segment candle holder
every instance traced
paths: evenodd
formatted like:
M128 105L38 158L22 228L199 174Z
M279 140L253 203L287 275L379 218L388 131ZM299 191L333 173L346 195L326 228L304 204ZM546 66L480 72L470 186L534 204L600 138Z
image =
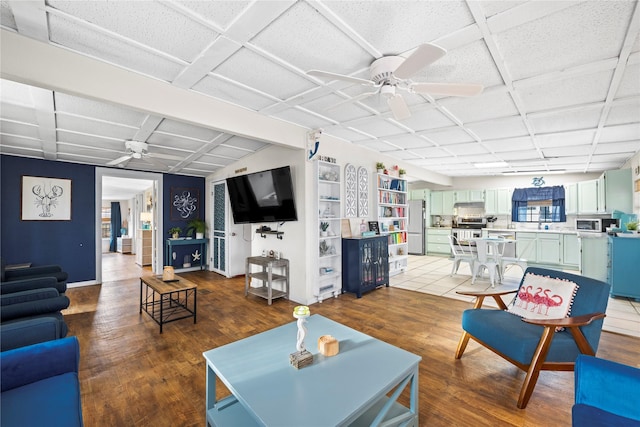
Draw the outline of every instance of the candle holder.
M310 315L310 309L306 306L295 306L293 313L293 317L297 319L297 323L298 329L297 333L296 352L290 354L289 358L291 365L298 369L313 363L313 356L305 347L304 340L307 330L305 326L306 320Z

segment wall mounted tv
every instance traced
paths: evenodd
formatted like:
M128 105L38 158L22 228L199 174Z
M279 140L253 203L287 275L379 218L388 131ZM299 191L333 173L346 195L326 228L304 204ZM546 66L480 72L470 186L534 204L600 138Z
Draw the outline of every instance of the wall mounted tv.
M228 178L226 180L233 217L235 223L251 223L297 221L297 216L290 167L286 166L269 170Z

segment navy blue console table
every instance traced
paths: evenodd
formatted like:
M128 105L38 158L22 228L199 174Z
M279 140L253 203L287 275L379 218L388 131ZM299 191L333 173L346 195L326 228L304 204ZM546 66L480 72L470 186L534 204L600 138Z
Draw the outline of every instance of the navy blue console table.
M190 239L180 238L178 239L167 239L165 245L165 260L167 261L167 265L173 265L172 252L173 246L194 245L200 245L200 269L203 270L207 266L206 259L207 248L209 240L208 238L198 239Z

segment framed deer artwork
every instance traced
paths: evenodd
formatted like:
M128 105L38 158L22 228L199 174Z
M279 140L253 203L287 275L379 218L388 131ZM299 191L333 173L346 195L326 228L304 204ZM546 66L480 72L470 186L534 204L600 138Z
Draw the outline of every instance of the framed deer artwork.
M21 207L21 219L24 221L71 221L71 180L55 178L31 176L22 176Z

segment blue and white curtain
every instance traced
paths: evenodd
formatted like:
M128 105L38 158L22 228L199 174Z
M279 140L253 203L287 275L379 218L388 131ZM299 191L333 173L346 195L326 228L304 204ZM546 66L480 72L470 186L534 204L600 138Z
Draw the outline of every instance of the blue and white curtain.
M558 222L566 222L565 201L565 190L563 186L552 186L548 187L516 188L513 193L512 200L512 221L516 222L519 221L518 214L520 208L526 208L529 202L548 200L552 200L552 211L553 221Z

